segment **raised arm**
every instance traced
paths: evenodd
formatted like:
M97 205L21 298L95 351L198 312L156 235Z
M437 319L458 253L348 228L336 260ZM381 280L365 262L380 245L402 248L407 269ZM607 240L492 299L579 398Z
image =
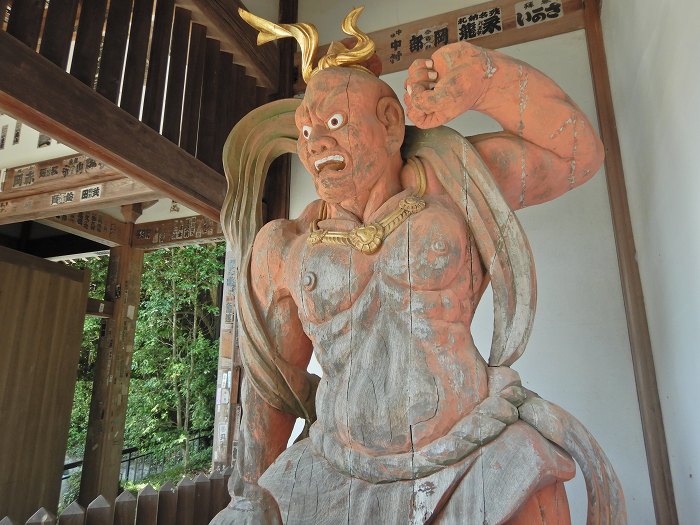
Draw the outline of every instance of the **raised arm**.
M434 53L431 60L417 60L409 67L405 97L408 115L419 128L431 128L441 125L469 110L479 111L495 119L503 128L502 132L475 136L470 139L491 171L511 208L516 209L550 200L590 179L602 165L603 147L587 118L557 84L535 68L501 53L480 48L463 41L442 47Z

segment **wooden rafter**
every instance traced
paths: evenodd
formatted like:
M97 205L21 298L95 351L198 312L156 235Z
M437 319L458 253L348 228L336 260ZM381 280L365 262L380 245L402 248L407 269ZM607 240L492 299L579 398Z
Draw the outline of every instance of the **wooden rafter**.
M57 216L63 214L83 212L92 210L98 207L113 206L141 202L159 198L160 194L143 184L125 177L95 184L72 186L56 192L39 193L0 201L0 224L4 224Z
M131 237L131 226L104 213L97 211L77 212L39 220L39 222L65 232L95 241L111 247L129 244Z
M140 248L148 251L168 247L217 242L224 240L222 229L219 223L208 218L199 215L197 216L144 223L134 225L134 229L131 244L134 248Z
M110 102L8 34L0 31L0 60L5 74L0 75L0 110L71 147L105 163L134 179L146 184L161 194L168 195L188 207L210 218L218 219L227 183L223 177L127 113L117 108Z
M0 200L5 200L17 197L21 197L37 193L45 193L49 191L59 191L82 184L87 185L94 184L124 177L118 171L88 156L77 154L38 163L15 167L0 172Z
M557 18L550 19L525 27L518 27L516 21L515 0L492 0L487 2L418 20L397 25L367 34L375 42L377 54L381 60L383 74L406 70L415 59L428 59L438 48L431 46L415 46L413 51L410 44L411 36L423 34L427 30L434 32L436 28L447 28L447 39L443 44L456 42L461 38L457 23L460 18L500 9L501 17L500 30L487 35L469 39L469 42L484 48L495 49L523 43L578 30L584 28L583 9L584 0L560 0L562 15ZM302 78L298 78L295 84L295 93L304 92L305 86ZM324 56L328 49L328 44L319 48L318 56ZM296 62L301 62L297 53Z

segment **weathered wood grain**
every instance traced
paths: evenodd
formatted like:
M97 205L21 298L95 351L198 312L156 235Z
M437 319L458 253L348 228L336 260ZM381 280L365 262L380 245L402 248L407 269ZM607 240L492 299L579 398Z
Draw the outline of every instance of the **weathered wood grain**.
M143 109L141 121L156 131L160 131L166 83L166 77L172 29L175 0L158 0L156 5L155 16L151 41Z
M143 261L143 251L125 246L111 248L105 294L105 299L115 304L112 316L105 321L98 344L83 467L82 471L79 502L85 504L101 494L116 494L118 484L124 438L124 426L134 341L134 333L140 297L140 286Z
M58 501L70 415L89 280L86 272L0 247L0 316L8 324L3 333L3 347L12 351L0 352L0 395L4 401L3 424L0 428L0 504L0 515L9 517L17 523L23 523L29 518L32 523L44 523L43 518L55 510ZM55 523L55 518L47 517L45 522ZM44 509L30 517L40 506ZM15 445L19 442L23 444L19 449Z
M65 188L60 191L53 191L22 196L0 201L0 224L4 224L51 217L59 215L91 211L98 206L111 205L120 205L147 201L162 196L145 185L122 176L121 178L102 181L97 181ZM95 198L87 198L82 195L90 188L99 188L100 196Z
M135 497L128 491L123 491L115 500L115 505L114 525L134 525L135 521L137 501Z

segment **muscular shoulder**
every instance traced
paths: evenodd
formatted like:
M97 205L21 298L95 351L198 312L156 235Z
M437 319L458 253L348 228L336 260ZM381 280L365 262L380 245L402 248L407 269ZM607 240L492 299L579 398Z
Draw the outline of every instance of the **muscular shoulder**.
M290 258L294 244L308 229L312 219L317 217L320 201L316 201L305 208L299 218L293 220L283 219L274 220L264 225L257 234L254 242L251 265L252 284L256 294L266 296L273 293L284 286L284 269Z

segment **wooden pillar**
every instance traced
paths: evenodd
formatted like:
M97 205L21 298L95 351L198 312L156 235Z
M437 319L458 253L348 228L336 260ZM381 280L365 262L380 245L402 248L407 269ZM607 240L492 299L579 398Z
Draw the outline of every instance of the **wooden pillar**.
M605 169L625 307L631 352L652 492L657 524L674 525L678 523L670 466L657 384L653 355L633 234L621 155L611 91L600 16L600 0L590 0L585 3L585 28L601 137L606 149Z
M216 397L215 418L213 452L213 469L218 470L223 470L235 462L237 447L237 436L241 413L239 389L241 373L241 363L238 348L237 327L236 294L237 266L231 246L227 244L221 310L221 321L219 355Z
M98 343L97 355L79 499L81 505L86 506L98 496L102 495L113 502L117 495L121 458L124 441L124 429L136 323L140 294L141 275L143 266L143 251L129 246L111 247L105 299L114 303L114 311L111 318L103 320L102 335ZM139 211L132 209L133 217L128 217L132 222Z

